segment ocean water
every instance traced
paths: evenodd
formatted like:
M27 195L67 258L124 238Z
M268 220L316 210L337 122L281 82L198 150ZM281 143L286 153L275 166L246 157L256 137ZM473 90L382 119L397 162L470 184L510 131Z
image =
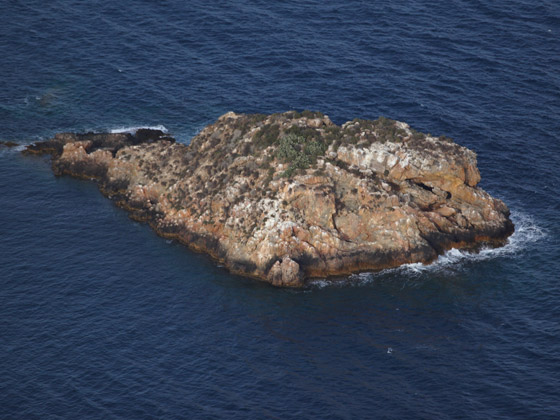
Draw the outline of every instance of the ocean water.
M357 1L145 1L4 0L0 4L0 138L24 145L60 131L127 130L142 126L162 126L183 143L224 112L270 112L308 109L324 111L338 124L355 117L375 118L381 115L407 122L419 130L449 136L478 153L483 188L509 204L517 230L506 247L474 255L452 250L431 266L411 265L381 272L350 276L346 285L320 279L305 291L283 290L230 274L207 258L156 236L147 226L134 222L99 193L94 183L52 176L47 157L22 157L18 148L0 148L0 418L5 419L215 419L516 418L560 418L560 4L556 1Z

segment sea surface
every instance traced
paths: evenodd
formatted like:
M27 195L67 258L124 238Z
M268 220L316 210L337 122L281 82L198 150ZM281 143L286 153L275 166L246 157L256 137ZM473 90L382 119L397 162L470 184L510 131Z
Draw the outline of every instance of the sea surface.
M506 247L474 255L451 250L431 266L411 265L387 271L350 276L345 285L321 279L305 290L284 290L231 274L206 257L155 235L146 225L134 222L99 193L94 183L52 175L47 157L22 157L17 148L0 147L0 419L458 419L559 419L560 413L560 4L557 0L341 1L146 1L1 0L0 5L0 140L28 144L62 131L123 130L144 126L162 126L184 143L226 111L267 113L295 109L320 110L338 124L355 117L376 118L381 115L407 122L420 131L447 135L478 153L483 188L508 203L517 229Z

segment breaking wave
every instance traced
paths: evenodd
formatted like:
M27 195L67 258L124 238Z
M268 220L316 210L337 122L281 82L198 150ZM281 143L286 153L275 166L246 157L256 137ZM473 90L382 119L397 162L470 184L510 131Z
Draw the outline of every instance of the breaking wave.
M408 275L416 275L428 272L438 272L455 269L465 263L472 262L479 262L501 257L506 257L519 254L525 250L532 244L541 240L546 236L546 230L540 227L532 216L519 212L512 212L511 218L515 226L515 231L508 239L507 243L503 247L495 248L483 248L477 252L456 249L454 248L439 256L437 260L429 264L416 263L406 264L395 268L383 270L379 272L368 272L351 275L348 278L351 284L362 284L367 283L380 276L392 273ZM345 283L337 280L320 279L310 282L313 287L321 288L329 286L339 286Z
M111 133L127 133L134 134L140 129L145 129L160 130L164 132L165 133L169 132L168 131L166 127L162 125L157 125L155 126L140 126L122 127L111 129L108 131Z
M513 213L511 217L515 227L515 231L508 239L507 243L503 247L493 248L484 248L477 252L472 252L455 249L451 249L440 256L432 264L426 265L419 263L402 265L398 269L416 272L428 270L436 270L459 264L466 261L483 261L499 257L514 255L526 249L528 245L536 242L542 239L546 234L545 230L538 225L531 216L521 213Z

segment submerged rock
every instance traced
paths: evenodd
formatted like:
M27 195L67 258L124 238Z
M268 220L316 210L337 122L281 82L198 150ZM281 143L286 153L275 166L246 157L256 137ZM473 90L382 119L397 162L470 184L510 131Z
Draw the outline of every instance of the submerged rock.
M0 147L4 146L5 147L12 148L10 147L15 147L19 146L19 144L11 141L0 141Z
M375 121L357 119L338 126L320 112L289 112L271 115L227 113L201 131L187 146L157 130L139 130L135 133L95 134L58 134L51 140L28 146L24 154L51 153L54 174L96 179L101 190L136 219L148 222L158 234L178 240L195 250L210 254L235 273L255 277L277 286L302 287L308 278L340 275L367 270L375 270L416 262L428 263L449 248L475 248L483 244L500 246L514 230L507 206L478 187L480 179L475 153L445 137L433 137L417 132L404 123L381 118Z

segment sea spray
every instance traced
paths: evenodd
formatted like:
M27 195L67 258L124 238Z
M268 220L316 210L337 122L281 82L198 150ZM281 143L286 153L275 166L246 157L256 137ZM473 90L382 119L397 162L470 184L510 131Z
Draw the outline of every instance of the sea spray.
M468 263L475 263L503 257L510 257L525 252L533 244L542 240L547 234L546 229L540 226L534 217L521 211L512 210L511 218L516 227L515 232L507 239L507 243L501 247L484 247L477 252L455 249L451 249L442 254L433 262L429 264L416 263L406 264L398 267L375 272L365 272L348 276L349 282L342 282L336 279L316 279L311 282L312 288L337 287L350 285L365 285L377 280L381 277L390 274L395 274L409 279L413 279L425 273L446 273L451 274L464 267Z

